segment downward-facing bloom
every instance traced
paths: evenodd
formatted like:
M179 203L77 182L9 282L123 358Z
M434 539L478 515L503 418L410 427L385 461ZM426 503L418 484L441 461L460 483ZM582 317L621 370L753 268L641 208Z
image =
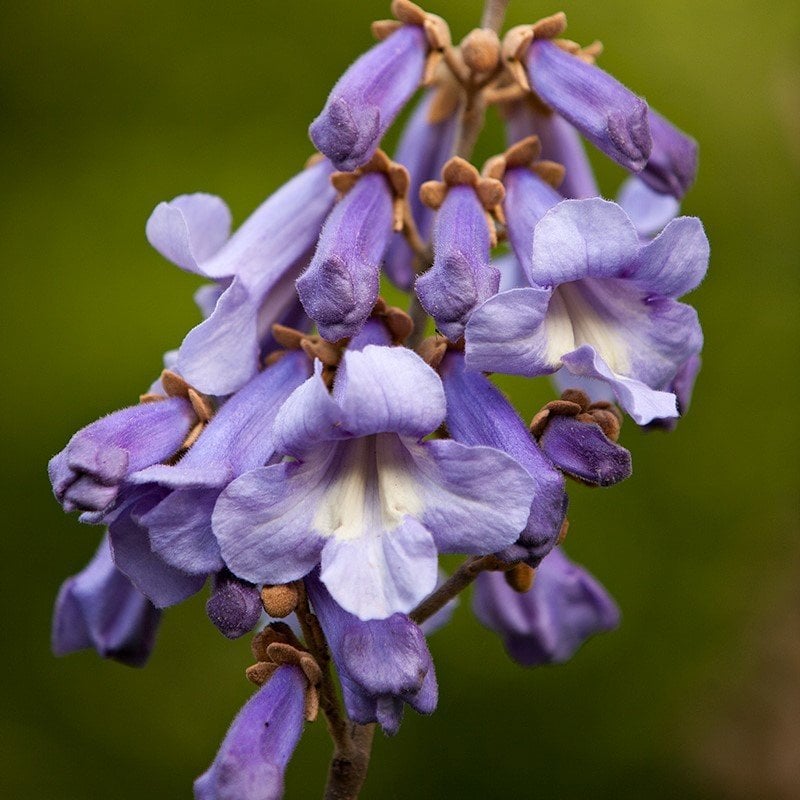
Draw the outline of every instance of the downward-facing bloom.
M437 551L487 554L513 543L527 521L533 489L527 472L507 455L489 447L468 447L453 441L420 441L439 427L445 416L445 398L440 379L417 355L407 349L368 345L362 351L346 351L329 394L317 363L316 374L294 392L279 412L274 431L276 450L296 459L250 471L230 484L217 502L212 523L225 561L234 574L253 583L281 584L302 577L321 562L321 579L340 606L363 619L380 619L412 609L435 586Z
M525 666L531 666L568 661L589 636L614 629L619 624L619 612L615 603L599 582L580 566L570 561L557 547L545 558L537 569L532 588L523 594L510 587L502 572L482 572L476 582L473 605L476 615L483 624L500 634L511 657Z
M335 192L329 180L332 169L330 162L322 160L305 169L268 198L228 240L230 213L222 200L207 194L184 195L156 207L148 221L146 231L149 242L165 257L183 269L216 281L211 293L217 299L214 309L206 319L187 334L179 350L176 369L194 387L207 394L223 396L236 391L257 373L261 356L269 342L271 325L278 322L292 323L298 303L293 284L310 259L322 225L335 200Z
M161 612L117 569L112 560L108 537L104 536L94 557L81 572L67 579L60 588L54 610L52 633L52 650L58 656L84 649L93 648L100 655L131 666L143 666L152 651L160 619Z
M314 570L305 580L308 593L329 645L342 686L344 703L349 717L360 725L378 721L386 733L395 734L399 729L406 703L420 713L429 714L435 710L438 697L438 688L432 659L422 630L405 615L397 613L387 618L364 621L342 609L331 596Z
M508 291L490 299L474 312L466 329L467 363L471 368L527 375L549 374L565 366L570 373L603 381L609 384L620 404L639 424L677 415L675 396L660 390L672 381L682 365L702 346L702 333L694 309L675 300L697 286L706 273L709 247L699 219L684 217L673 220L653 242L643 243L624 211L616 204L599 199L564 201L546 213L534 231L529 287Z
M288 664L279 667L270 678L247 702L232 723L211 766L194 784L195 800L279 800L283 795L285 769L302 734L307 680L300 666Z

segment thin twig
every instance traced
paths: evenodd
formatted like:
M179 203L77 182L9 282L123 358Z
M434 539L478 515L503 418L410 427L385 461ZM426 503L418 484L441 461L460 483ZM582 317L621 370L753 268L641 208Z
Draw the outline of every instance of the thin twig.
M509 4L510 0L486 0L481 20L481 28L490 28L499 33L503 25L507 8Z
M359 794L365 780L369 763L375 724L363 725L351 724L348 733L349 747L343 750L337 746L330 764L327 782L325 787L324 800L357 800Z

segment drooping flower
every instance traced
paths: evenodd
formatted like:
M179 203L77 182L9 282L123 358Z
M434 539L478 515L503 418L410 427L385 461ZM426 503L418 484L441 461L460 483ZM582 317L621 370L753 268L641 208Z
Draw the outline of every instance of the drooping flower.
M525 525L533 492L529 476L511 457L488 447L468 447L454 441L420 440L440 426L446 413L442 384L435 372L409 349L368 345L361 351L346 351L336 375L332 396L323 382L319 363L315 375L293 393L279 412L274 431L277 451L297 460L252 470L231 483L217 501L212 524L225 561L233 573L253 583L281 584L304 576L321 562L321 579L340 606L362 619L383 619L397 612L408 612L435 586L437 552L491 553L514 542Z
M214 311L185 337L179 351L176 368L185 379L200 391L213 395L224 396L236 391L258 372L260 359L268 342L272 324L294 316L297 303L293 284L310 259L324 220L335 202L335 192L329 180L332 169L330 162L321 160L305 169L268 198L228 240L223 234L230 224L230 215L221 199L208 195L185 195L157 206L147 223L147 239L165 257L183 269L223 283L212 286L211 295L218 294Z
M210 768L194 782L194 795L197 800L280 800L284 791L284 771L302 734L307 680L300 666L286 664L279 667L269 679L247 702L232 723Z
M335 341L355 335L368 317L378 298L381 263L394 231L402 227L402 216L395 213L398 200L403 202L410 182L405 168L391 161L379 150L366 167L351 173L337 173L333 176L334 186L345 193L325 222L314 256L307 269L297 281L297 291L307 313L317 325L321 335L328 340Z
M434 226L434 260L431 268L417 279L415 290L422 306L435 320L439 330L451 340L458 341L473 309L498 291L500 274L490 261L490 248L495 242L495 230L488 213L502 201L504 191L501 183L491 178L482 178L474 167L464 160L456 157L447 162L442 172L443 182L424 183L421 192L424 203L438 210Z
M449 41L449 32L443 20L425 12L407 0L393 0L392 10L401 22L375 25L374 31L385 38L352 64L333 88L323 110L310 126L309 134L316 147L331 160L337 169L351 171L369 162L383 136L400 111L423 81L428 56L432 48L439 49Z
M563 366L574 374L607 382L621 405L639 424L677 415L674 395L660 390L670 383L687 358L701 349L702 335L695 310L675 300L698 285L706 273L709 246L699 219L684 217L672 221L654 241L642 244L631 221L617 204L599 199L567 200L547 212L535 229L529 288L517 289L495 296L474 311L466 330L467 362L471 368L527 375L551 374Z
M537 569L533 585L527 592L521 593L509 586L503 572L483 572L477 577L473 599L473 608L479 620L502 637L506 648L513 659L526 666L566 662L591 635L614 629L619 623L619 611L613 600L599 583L581 567L569 560L558 547L550 552Z
M386 733L395 734L399 730L405 702L421 714L431 714L435 709L438 697L438 688L432 659L422 630L404 614L396 613L387 618L364 621L342 609L321 582L316 569L305 580L308 593L329 645L342 686L344 703L348 716L360 725L378 721Z
M48 470L55 495L66 511L102 512L116 501L121 485L133 472L168 459L176 453L197 421L196 412L188 398L176 396L132 406L107 415L77 432L64 449L50 460Z
M82 571L66 580L60 588L54 610L52 632L52 650L57 655L63 655L91 647L104 658L109 658L131 666L143 666L148 659L153 648L161 613L114 565L109 546L108 537L104 536L94 557Z
M518 414L501 392L481 373L465 369L463 353L451 350L445 354L439 368L447 400L446 428L454 439L467 445L483 445L493 447L508 453L527 471L534 484L534 491L527 521L516 542L498 553L499 557L508 561L523 560L535 567L554 545L561 530L567 507L567 498L564 488L564 478L545 458Z

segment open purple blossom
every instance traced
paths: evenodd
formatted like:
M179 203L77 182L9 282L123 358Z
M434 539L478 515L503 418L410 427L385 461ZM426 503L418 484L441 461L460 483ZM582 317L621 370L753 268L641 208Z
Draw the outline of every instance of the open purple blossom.
M254 583L282 584L303 576L321 562L321 579L340 606L362 619L383 619L397 612L408 612L435 586L437 552L490 553L514 542L527 521L532 489L528 473L506 454L488 447L468 447L453 441L420 441L444 421L445 399L439 376L417 356L407 349L369 345L359 352L347 351L338 370L332 396L321 379L321 368L287 400L277 417L274 433L277 450L297 460L252 470L231 483L219 498L212 524L226 562L235 575Z
M650 155L652 142L648 121L648 108L645 101L631 92L609 74L561 48L549 39L534 39L527 51L525 62L530 85L539 97L562 116L597 147L624 167L639 172L644 168Z
M149 548L166 563L190 575L204 576L221 570L224 565L211 526L211 516L219 494L232 480L251 469L270 462L275 454L272 430L276 414L285 400L310 375L310 363L305 353L299 350L288 353L253 378L241 389L223 404L207 425L198 439L178 463L173 465L159 464L137 472L129 477L130 482L144 489L154 489L146 509L135 511L135 522L146 534Z
M624 209L642 239L649 239L661 232L668 223L677 216L681 205L673 196L654 191L640 176L630 176L620 187L616 201Z
M317 325L321 335L332 342L353 335L360 329L378 299L380 270L383 257L393 234L393 213L394 197L386 175L379 172L370 172L360 176L335 207L324 224L313 259L297 282L297 291L308 315Z
M104 536L93 558L82 571L66 580L60 588L54 609L52 632L52 650L57 655L63 655L91 647L104 658L109 658L131 666L143 666L148 659L153 648L161 614L131 583L114 565L109 546L108 537Z
M359 724L379 722L386 733L397 734L406 702L419 713L430 714L436 709L438 690L433 663L422 630L405 615L397 613L387 618L364 621L342 609L331 596L314 570L305 580L311 601L325 633L342 685L344 703L349 717Z
M702 360L699 353L695 353L681 366L666 390L675 394L679 411L682 417L687 412L689 408L696 379L702 364ZM675 429L678 421L674 418L666 418L664 419L654 419L647 427L653 429L659 429L670 431Z
M476 581L473 603L475 614L482 623L499 634L512 658L526 667L567 661L590 636L614 629L619 623L619 611L613 600L599 583L589 573L566 557L558 547L545 558L537 569L532 588L521 594L509 586L502 572L483 572Z
M280 800L284 790L284 772L302 733L304 722L304 702L307 680L299 666L288 664L279 667L270 678L247 702L232 723L210 768L194 782L194 800Z
M363 165L371 158L388 128L422 82L426 59L430 46L423 24L404 24L354 62L334 86L322 111L310 126L309 134L316 147L331 160L337 169L349 171Z
M117 411L100 419L77 432L64 449L50 460L48 470L55 495L66 511L102 512L116 501L121 485L131 473L168 459L178 451L197 419L191 403L183 397L170 397L159 401L143 403Z
M328 179L333 169L327 160L322 160L300 173L269 197L227 241L221 233L229 228L230 214L222 201L210 195L185 195L157 206L147 223L147 239L160 253L183 269L227 284L219 294L213 312L186 336L179 350L177 369L188 382L204 393L223 396L236 391L256 373L272 324L292 315L297 304L294 283L311 256L324 220L334 203L335 192Z
M705 275L708 259L708 244L699 219L686 217L674 219L654 241L643 245L627 215L617 204L598 199L564 201L543 216L534 233L532 267L529 276L531 286L497 295L474 312L466 331L468 365L472 368L527 375L549 374L565 366L571 373L608 382L621 406L640 424L677 415L674 395L663 391L689 356L699 351L703 339L695 310L674 299L696 287Z
M443 119L431 119L432 114L436 109L438 94L445 89L433 87L424 94L411 116L401 136L394 158L408 170L411 181L409 195L409 210L422 240L427 242L431 236L435 211L421 202L418 191L424 182L437 179L453 151L457 125L457 115L453 113L445 115ZM389 279L400 288L409 291L414 283L414 254L405 237L394 236L386 254L384 268Z
M463 353L452 351L446 354L440 366L440 371L447 399L446 427L455 440L468 445L484 445L496 448L509 454L526 470L535 486L527 521L515 542L497 554L508 562L522 559L534 567L553 548L562 527L567 506L567 498L564 488L564 478L548 461L537 446L526 426L504 395L482 374L465 369Z

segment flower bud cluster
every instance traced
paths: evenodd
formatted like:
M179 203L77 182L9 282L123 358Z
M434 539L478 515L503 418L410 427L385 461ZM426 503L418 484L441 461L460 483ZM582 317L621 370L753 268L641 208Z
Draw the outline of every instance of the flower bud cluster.
M323 710L341 756L356 749L359 727L375 724L396 734L406 705L425 715L436 709L439 686L426 636L448 618L458 592L475 579L474 607L477 619L499 634L512 658L527 666L567 660L590 635L616 627L619 612L602 585L561 551L567 528L567 478L589 486L611 486L631 476L631 455L618 441L624 412L638 425L671 428L688 407L703 337L695 311L678 299L701 283L708 265L708 245L700 220L675 215L696 174L697 144L594 63L601 49L565 40L563 13L499 34L476 28L454 47L445 21L406 0L393 0L394 20L374 23L378 43L345 71L309 131L319 154L230 234L231 216L223 200L208 194L183 195L158 205L145 225L148 240L168 261L209 281L195 296L203 318L186 336L142 401L82 428L49 463L53 490L63 508L106 530L94 561L63 585L56 605L52 647L60 654L92 646L100 655L140 666L151 652L161 611L211 585L207 615L223 635L234 639L258 628L248 678L260 687L234 721L213 764L194 784L200 800L281 797L284 770L306 722ZM490 378L491 373L552 377L562 392L527 424ZM580 136L631 172L615 203L600 196ZM496 106L504 120L508 148L478 169L468 158L489 106ZM379 148L386 130L421 88L393 159ZM387 305L380 295L383 278L411 294L409 312ZM437 558L448 552L470 557L451 577L440 575ZM331 676L332 665L341 684L342 711ZM437 332L424 338L429 317Z

